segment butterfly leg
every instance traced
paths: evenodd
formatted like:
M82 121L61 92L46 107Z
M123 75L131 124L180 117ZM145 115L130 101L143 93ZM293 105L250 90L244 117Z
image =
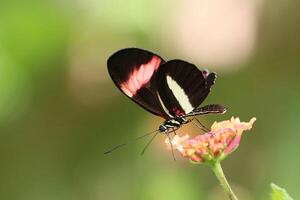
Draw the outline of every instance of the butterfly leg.
M174 128L172 128L172 133L173 131L174 135L177 135L177 133L176 133Z
M198 123L198 124L193 121L191 122L200 129L205 132L209 132L210 130L205 126L196 118L194 116L193 120L194 118Z
M196 121L204 128L208 131L209 131L211 130L204 125L195 117Z
M172 154L174 161L176 161L174 151L171 137L168 135L170 134L166 134L169 140L170 146L171 146ZM171 130L173 131L175 135L177 135L175 131L175 129Z

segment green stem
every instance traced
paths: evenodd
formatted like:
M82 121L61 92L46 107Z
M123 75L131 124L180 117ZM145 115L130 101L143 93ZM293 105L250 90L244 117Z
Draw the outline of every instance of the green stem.
M229 197L230 200L238 200L238 199L231 188L223 172L221 165L219 161L217 161L211 165L214 172L221 185Z

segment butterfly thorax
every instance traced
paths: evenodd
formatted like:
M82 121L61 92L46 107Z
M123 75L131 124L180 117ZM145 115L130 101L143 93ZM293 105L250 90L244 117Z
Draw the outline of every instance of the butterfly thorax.
M182 116L177 116L179 117L175 117L171 119L164 121L164 123L163 124L159 126L159 131L162 133L170 133L168 132L175 130L173 129L177 129L181 127L182 125L187 123L191 121Z

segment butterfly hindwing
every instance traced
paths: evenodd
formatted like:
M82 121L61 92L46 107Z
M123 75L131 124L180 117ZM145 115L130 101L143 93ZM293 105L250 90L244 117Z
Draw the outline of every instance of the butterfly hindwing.
M123 93L145 109L154 114L167 118L167 116L160 104L158 98L156 90L155 77L157 71L160 67L165 61L159 56L155 54L148 51L136 48L126 48L128 49L123 49L113 54L107 61L108 69L110 75L116 85Z
M191 112L201 104L207 96L209 94L211 86L213 85L216 77L216 73L210 73L207 71L203 71L199 70L196 66L190 63L180 60L172 60L163 64L159 69L155 78L156 78L158 94L160 100L163 105L164 110L171 116L178 116L187 114Z

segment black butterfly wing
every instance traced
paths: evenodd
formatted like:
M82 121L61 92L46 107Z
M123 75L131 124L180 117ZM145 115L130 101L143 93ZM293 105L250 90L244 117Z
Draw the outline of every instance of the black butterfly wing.
M165 61L159 56L151 52L144 50L136 48L126 48L128 49L123 49L115 53L109 58L107 62L109 74L116 85L124 94L141 106L150 112L156 115L166 118L168 117L162 108L160 104L158 99L155 81L155 76L157 71L160 67Z
M171 60L162 65L158 70L156 77L157 86L160 101L164 108L165 112L168 112L169 116L178 116L185 115L191 112L201 104L208 95L211 87L214 83L216 78L216 73L210 73L206 70L202 71L198 69L195 65L181 60Z

